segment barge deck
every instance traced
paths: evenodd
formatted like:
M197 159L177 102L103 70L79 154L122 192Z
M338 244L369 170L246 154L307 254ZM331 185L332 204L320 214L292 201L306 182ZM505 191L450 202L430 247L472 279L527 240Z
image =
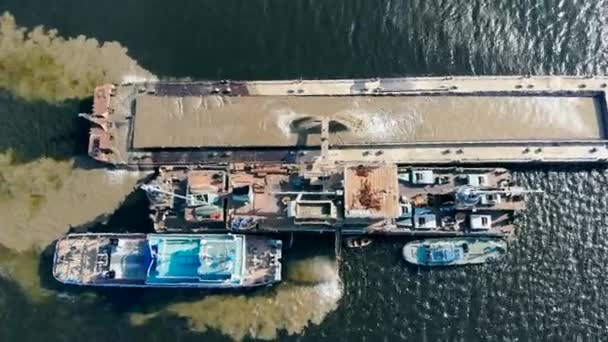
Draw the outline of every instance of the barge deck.
M328 162L379 162L417 164L493 163L500 164L535 162L595 162L608 160L606 125L606 86L608 78L586 77L443 77L352 80L220 82L191 82L183 83L161 82L101 86L95 89L93 113L82 115L92 121L88 153L95 159L117 165L146 168L160 165L221 164L244 162L267 163L310 163L322 158Z
M157 176L141 188L147 192L150 202L151 219L157 232L214 232L263 233L310 233L339 232L346 235L378 234L387 235L438 236L513 236L515 229L513 219L516 212L525 208L525 195L528 191L513 184L510 174L506 169L445 167L425 168L382 163L370 164L346 164L325 168L321 165L253 164L235 164L225 168L185 167L161 167Z

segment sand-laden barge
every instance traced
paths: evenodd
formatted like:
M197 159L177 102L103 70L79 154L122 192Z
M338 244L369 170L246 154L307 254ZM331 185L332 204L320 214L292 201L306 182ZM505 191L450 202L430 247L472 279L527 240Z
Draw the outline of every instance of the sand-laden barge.
M586 77L444 77L306 81L208 82L156 82L100 86L95 89L93 113L84 115L92 122L88 153L97 160L117 165L136 167L153 167L159 165L254 163L311 163L321 158L326 162L392 163L423 164L553 162L595 162L608 160L606 124L606 86L608 78Z

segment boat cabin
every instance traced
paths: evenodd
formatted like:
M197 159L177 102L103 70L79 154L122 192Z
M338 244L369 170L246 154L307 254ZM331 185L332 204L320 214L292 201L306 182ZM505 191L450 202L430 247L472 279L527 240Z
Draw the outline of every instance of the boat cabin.
M435 265L448 264L464 258L464 251L462 246L456 246L452 243L447 242L445 243L433 243L429 245L424 245L423 248L418 249L418 258L422 264L430 264Z
M492 216L490 215L479 215L473 214L469 216L470 222L470 228L474 230L487 230L491 229L492 225Z
M338 210L333 198L325 195L307 194L302 193L297 195L295 200L285 199L288 201L287 208L287 217L293 218L295 224L330 224L335 222L338 218Z
M467 174L466 177L467 181L466 184L475 187L481 187L488 186L488 178L486 175L482 174Z
M149 246L152 258L147 274L146 283L176 284L189 283L220 283L224 282L239 283L241 279L241 266L243 262L242 244L234 242L234 237L221 235L196 238L185 236L181 237L153 236L149 237Z
M222 222L224 219L224 209L225 205L224 200L221 196L225 191L226 175L223 171L198 170L189 172L187 176L186 198L186 206L184 210L184 217L186 221L192 221L203 222L207 221L216 222Z

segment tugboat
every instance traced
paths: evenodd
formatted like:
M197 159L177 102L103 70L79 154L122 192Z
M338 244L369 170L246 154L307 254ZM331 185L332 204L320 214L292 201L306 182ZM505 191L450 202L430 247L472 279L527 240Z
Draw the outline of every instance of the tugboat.
M86 286L122 287L220 288L235 288L252 287L271 284L281 281L281 271L282 241L262 237L227 234L177 234L173 235L153 234L69 234L57 241L53 267L53 276L61 283Z
M470 237L464 237L462 238L438 238L409 242L403 248L403 256L406 261L412 264L424 266L450 266L472 264L479 264L502 257L506 253L507 247L506 241L498 238Z

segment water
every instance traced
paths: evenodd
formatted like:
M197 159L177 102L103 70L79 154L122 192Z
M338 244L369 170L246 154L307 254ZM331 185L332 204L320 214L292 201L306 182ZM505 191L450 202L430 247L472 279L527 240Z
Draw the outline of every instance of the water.
M54 1L52 6L39 0L0 1L0 10L10 10L20 26L57 28L59 36L85 36L98 41L49 39L49 33L38 30L30 40L3 22L0 31L0 104L0 215L3 219L0 254L0 341L157 340L203 341L257 338L306 341L331 340L498 341L531 340L584 341L605 340L608 333L607 265L608 261L608 171L596 167L519 170L516 178L527 187L545 189L546 194L532 197L529 209L520 217L520 231L508 257L499 264L457 269L422 270L405 266L398 253L403 241L384 239L364 250L348 251L338 273L330 259L312 256L331 253L331 242L319 247L318 239L298 241L287 254L287 281L274 288L245 293L204 293L189 291L80 291L59 286L49 277L51 241L70 227L120 230L129 227L148 228L142 194L129 194L136 181L146 175L116 174L82 158L82 128L73 115L89 105L78 100L94 82L126 77L227 78L237 79L312 78L462 74L607 74L608 59L608 5L607 1L396 1L209 1L184 1L180 4L157 1ZM106 221L109 227L95 225L96 221Z
M362 321L373 322L372 317L384 317L379 326L362 326L360 334L371 341L375 329L381 328L389 340L403 336L423 340L525 340L603 340L607 330L606 315L608 303L601 293L607 284L604 270L608 259L605 252L608 235L605 228L607 203L603 194L607 172L598 170L556 171L541 170L518 173L517 177L523 184L545 190L546 195L532 198L528 212L521 219L521 231L507 258L502 263L476 268L426 271L406 268L398 262L400 244L391 242L383 244L383 250L371 250L361 255L357 253L347 259L344 281L347 286L341 308L345 310L346 321ZM359 289L363 287L382 289L382 292ZM386 258L394 262L387 265ZM367 264L363 270L360 264Z

